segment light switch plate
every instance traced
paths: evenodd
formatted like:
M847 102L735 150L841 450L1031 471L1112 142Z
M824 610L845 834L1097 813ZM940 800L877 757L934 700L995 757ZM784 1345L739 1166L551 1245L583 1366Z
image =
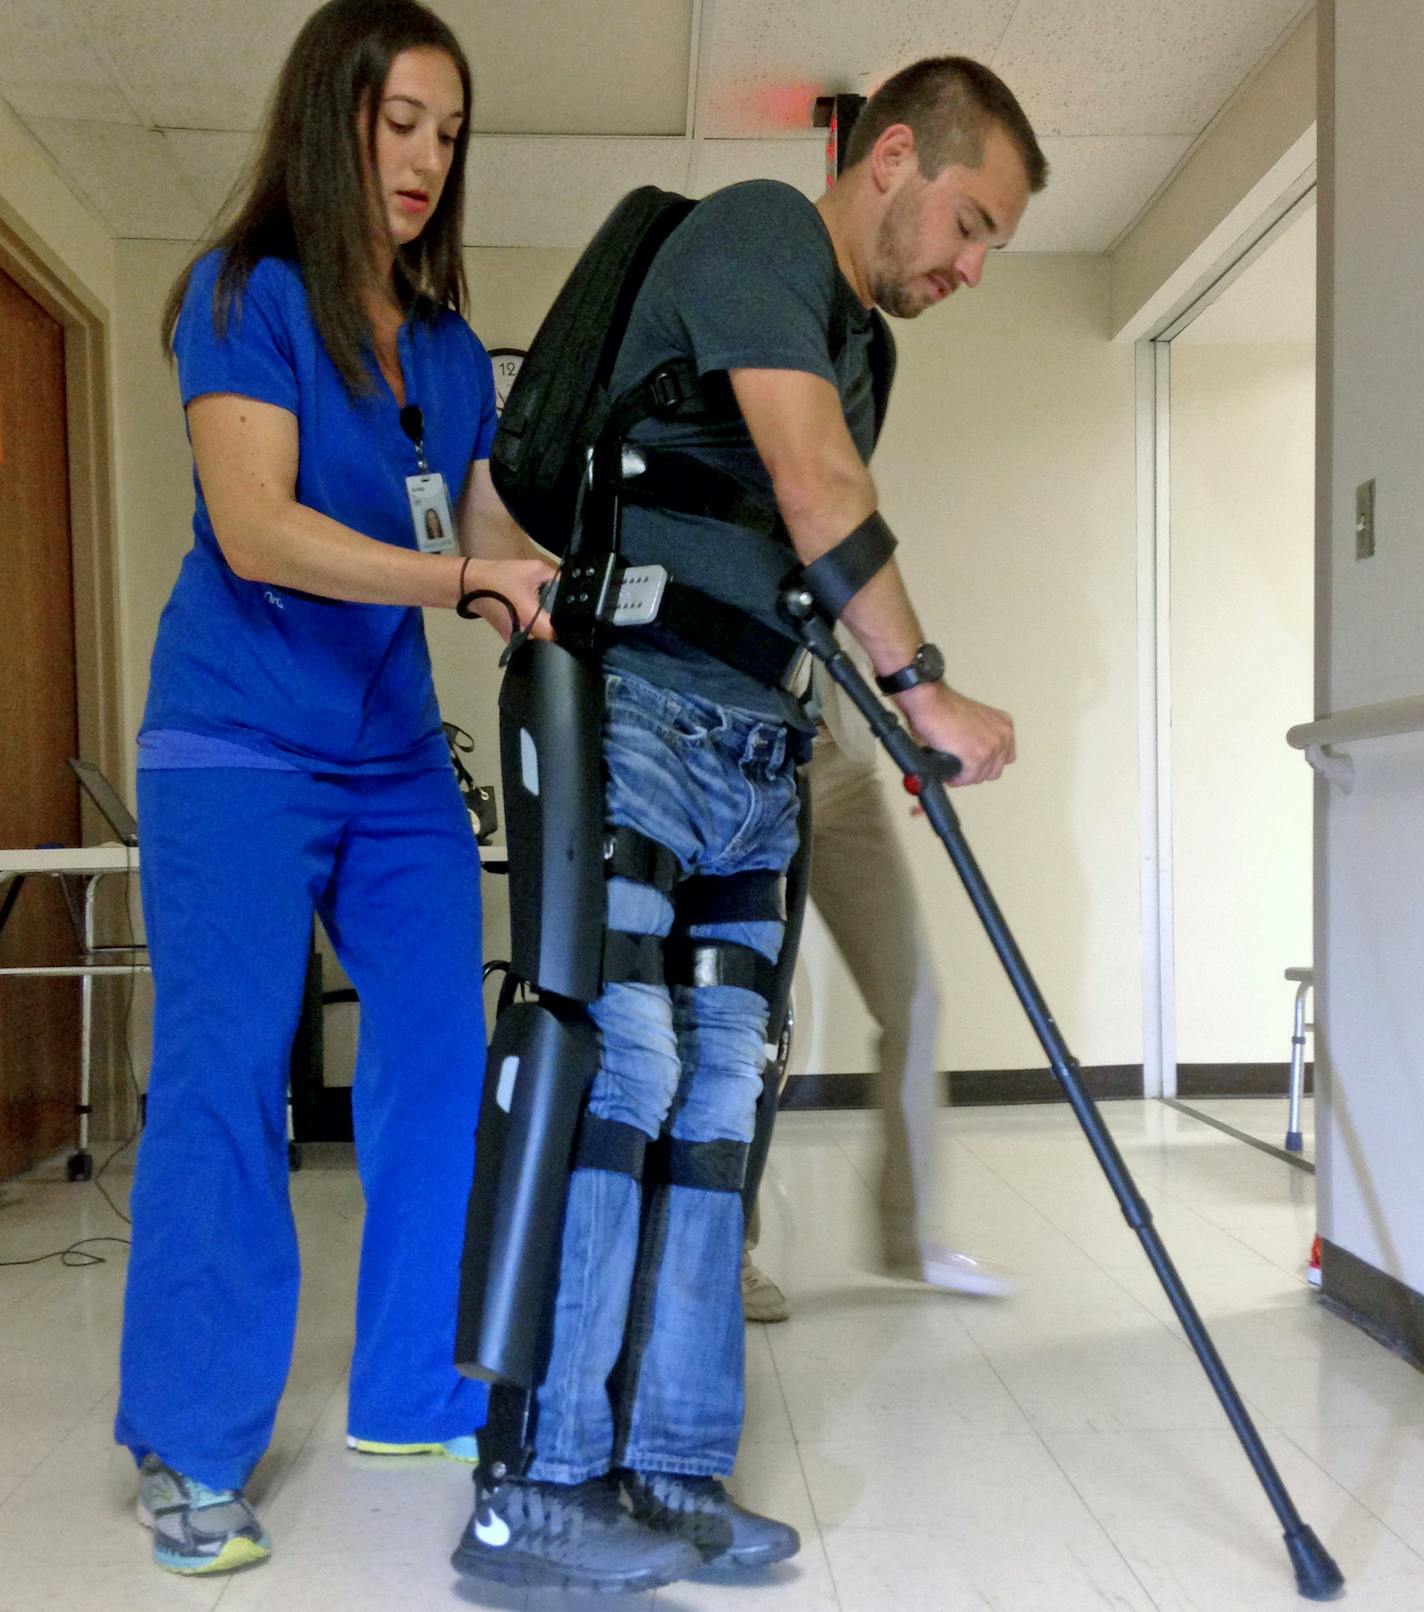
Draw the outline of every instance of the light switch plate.
M1357 486L1356 495L1355 535L1357 560L1369 558L1375 554L1375 482L1373 478Z

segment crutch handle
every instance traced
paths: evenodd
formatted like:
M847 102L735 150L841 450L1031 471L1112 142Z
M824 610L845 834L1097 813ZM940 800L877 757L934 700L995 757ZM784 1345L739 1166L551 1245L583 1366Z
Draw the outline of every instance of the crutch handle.
M948 783L960 774L963 769L962 760L955 754L922 746L921 752L925 762L923 775ZM910 789L911 780L906 778L906 788L912 793L920 793L918 788Z

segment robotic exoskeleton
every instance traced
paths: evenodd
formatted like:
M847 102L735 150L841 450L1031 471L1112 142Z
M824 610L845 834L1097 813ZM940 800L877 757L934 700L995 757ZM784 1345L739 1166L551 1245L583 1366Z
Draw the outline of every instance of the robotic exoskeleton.
M890 558L895 539L874 515L828 554L801 572L774 511L755 504L738 484L683 454L628 448L626 425L643 414L707 409L703 383L678 365L655 373L611 418L591 459L577 549L569 552L548 602L556 642L525 640L510 655L500 697L501 750L509 860L511 954L489 1051L462 1272L455 1364L491 1384L489 1418L479 1437L482 1468L494 1478L523 1474L533 1456L535 1393L547 1351L567 1188L572 1169L591 1168L741 1194L751 1207L776 1113L783 1036L806 889L810 832L808 792L801 788L800 852L785 878L774 872L685 877L674 852L632 830L606 827L603 808L601 652L610 635L654 623L773 686L789 687L802 670L806 652L794 637L674 579L662 565L624 565L618 550L621 508L632 501L691 511L738 525L737 541L774 545L778 564L832 615ZM752 1143L651 1141L633 1126L598 1117L585 1107L600 1051L589 1008L607 985L629 981L697 987L733 984L754 991L768 1001L768 1066ZM675 923L667 939L606 929L606 881L613 876L652 886L673 901ZM786 924L776 964L746 947L692 938L694 925L769 919Z

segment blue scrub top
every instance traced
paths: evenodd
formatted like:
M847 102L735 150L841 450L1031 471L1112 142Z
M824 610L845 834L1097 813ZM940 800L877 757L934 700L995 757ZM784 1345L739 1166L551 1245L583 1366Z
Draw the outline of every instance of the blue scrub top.
M398 772L448 765L420 609L332 600L236 577L217 544L195 467L194 541L160 621L140 742L140 765L161 764L183 734L218 742L252 764L338 772ZM206 393L233 393L288 409L299 423L296 500L374 539L416 549L404 479L421 471L414 447L400 425L397 400L370 357L373 392L353 399L316 332L297 264L273 257L257 263L223 333L215 329L213 311L220 254L214 251L196 264L174 336L183 405ZM440 309L430 319L408 318L397 339L408 401L423 410L426 462L444 476L453 510L475 461L488 457L496 421L491 361L467 324L453 310Z

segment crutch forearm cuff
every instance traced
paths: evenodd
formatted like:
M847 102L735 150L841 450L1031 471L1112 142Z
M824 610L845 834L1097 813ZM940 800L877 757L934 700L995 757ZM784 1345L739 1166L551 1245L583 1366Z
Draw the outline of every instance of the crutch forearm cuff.
M804 584L819 604L833 617L838 618L848 603L892 558L898 540L877 510L871 514L837 544L806 567L802 573Z

